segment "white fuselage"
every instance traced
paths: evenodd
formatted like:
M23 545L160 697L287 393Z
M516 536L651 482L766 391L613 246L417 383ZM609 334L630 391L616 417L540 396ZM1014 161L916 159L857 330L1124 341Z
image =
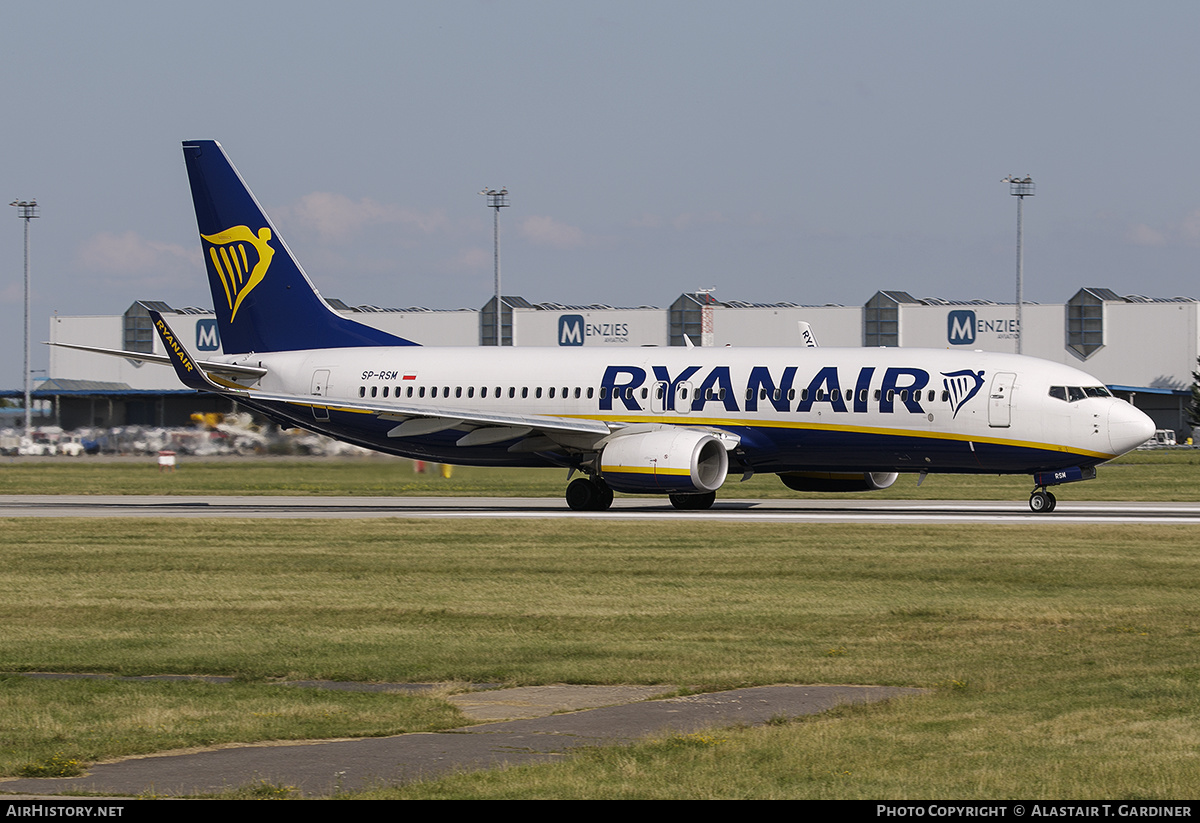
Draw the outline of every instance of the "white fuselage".
M451 420L462 415L569 418L618 425L656 424L724 430L740 437L739 455L757 471L856 470L982 472L1029 472L1103 462L1140 444L1154 429L1147 417L1123 401L1107 395L1098 379L1070 367L1016 355L948 350L795 348L638 348L634 349L432 348L414 346L293 351L225 358L231 362L263 365L269 371L255 387L264 394L311 395L332 413L302 411L288 419L386 451L464 463L530 465L529 455L516 449L510 462L502 458L510 443L477 449L455 445L462 433L388 438L382 425L361 413L337 416L336 400L395 410L399 421L407 410Z

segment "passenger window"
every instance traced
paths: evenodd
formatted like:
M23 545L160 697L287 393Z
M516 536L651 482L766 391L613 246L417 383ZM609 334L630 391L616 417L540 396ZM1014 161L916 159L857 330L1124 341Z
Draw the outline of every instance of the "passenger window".
M457 399L462 397L462 387L456 387L455 391L455 395Z
M528 394L529 392L528 387L522 387L521 394L521 395L523 399L527 399L528 398Z
M594 387L588 387L587 390L587 396L588 400L593 398Z
M426 394L426 388L423 386L419 388L419 396L420 398L424 398Z
M371 390L371 397L377 397L378 387L372 385Z
M360 390L359 394L360 398L365 396L366 389L365 386L360 386Z

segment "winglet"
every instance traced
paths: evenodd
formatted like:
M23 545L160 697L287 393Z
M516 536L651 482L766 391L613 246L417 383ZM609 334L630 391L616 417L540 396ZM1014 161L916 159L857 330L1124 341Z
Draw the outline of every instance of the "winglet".
M158 311L146 307L153 321L154 327L163 343L171 364L174 368L177 376L184 385L197 390L219 392L226 391L223 387L211 380L197 363Z

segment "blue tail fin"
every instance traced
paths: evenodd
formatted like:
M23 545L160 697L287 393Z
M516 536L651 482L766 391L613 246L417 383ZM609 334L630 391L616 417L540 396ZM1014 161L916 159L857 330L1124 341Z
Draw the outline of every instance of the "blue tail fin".
M342 347L417 345L412 342L340 316L325 303L221 147L216 141L190 141L182 143L223 350L227 353L263 352Z

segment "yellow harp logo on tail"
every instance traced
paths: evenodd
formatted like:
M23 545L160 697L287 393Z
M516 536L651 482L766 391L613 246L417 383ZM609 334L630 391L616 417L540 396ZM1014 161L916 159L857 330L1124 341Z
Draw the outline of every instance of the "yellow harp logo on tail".
M208 253L223 287L231 313L230 322L232 323L243 300L263 279L270 265L274 252L269 243L272 235L270 229L265 227L259 229L256 235L245 225L233 227L213 235L200 235L209 244ZM247 246L251 249L252 258L247 253Z

